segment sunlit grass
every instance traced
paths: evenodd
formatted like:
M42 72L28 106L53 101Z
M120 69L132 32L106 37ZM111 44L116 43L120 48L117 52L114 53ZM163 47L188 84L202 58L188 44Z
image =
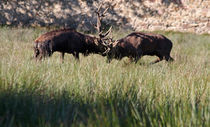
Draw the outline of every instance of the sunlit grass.
M198 35L187 33L159 32L171 39L173 43L173 47L171 55L175 60L172 64L164 61L153 65L147 64L157 58L155 57L144 56L137 64L129 63L127 57L120 61L114 59L110 64L106 63L106 58L98 55L91 55L87 57L80 55L80 62L76 61L72 55L65 55L65 62L61 64L59 53L55 53L52 57L41 62L37 62L31 59L33 52L32 48L34 39L47 30L45 29L19 28L12 28L4 27L0 29L0 122L0 126L97 126L209 126L210 120L210 105L209 101L210 87L209 65L210 35ZM114 31L112 36L116 39L126 36L130 31Z

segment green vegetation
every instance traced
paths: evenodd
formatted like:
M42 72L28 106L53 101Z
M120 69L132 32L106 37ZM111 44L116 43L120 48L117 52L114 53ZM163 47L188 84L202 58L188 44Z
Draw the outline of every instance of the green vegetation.
M120 61L113 60L110 64L106 63L106 58L98 55L91 55L87 57L80 55L80 62L77 62L72 55L66 55L64 64L60 62L60 54L56 53L50 58L41 62L37 62L31 59L33 52L33 40L47 30L46 29L14 28L2 27L0 30L0 126L11 127L15 126L26 127L38 127L93 126L102 126L106 127L113 126L159 126L184 126L193 126L197 127L202 126L210 127L210 77L209 73L210 65L210 59L209 55L210 47L210 35L197 35L188 33L158 32L163 34L170 38L174 44L171 55L176 61L172 63L168 63L164 61L153 65L147 65L157 57L144 56L137 64L129 63L127 58ZM119 31L115 31L113 36L116 38L124 37L129 32Z

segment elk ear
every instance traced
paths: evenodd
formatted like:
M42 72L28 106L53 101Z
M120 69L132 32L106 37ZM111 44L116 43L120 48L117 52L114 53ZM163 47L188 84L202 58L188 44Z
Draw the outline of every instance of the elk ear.
M98 46L99 44L97 39L94 39L94 43Z

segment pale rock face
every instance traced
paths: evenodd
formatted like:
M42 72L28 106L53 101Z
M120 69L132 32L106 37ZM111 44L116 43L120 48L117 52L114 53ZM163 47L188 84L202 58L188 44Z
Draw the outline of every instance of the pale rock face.
M109 6L110 8L106 16L103 20L103 22L120 27L127 29L132 29L138 31L146 30L150 31L157 30L169 30L185 32L206 33L210 33L210 0L103 0L103 9ZM14 25L41 26L45 26L54 25L62 27L71 27L79 29L85 31L93 31L94 29L90 22L96 23L96 16L94 12L99 5L100 0L72 0L50 1L31 0L29 1L14 1L0 2L0 24ZM180 5L178 5L179 2L183 3Z

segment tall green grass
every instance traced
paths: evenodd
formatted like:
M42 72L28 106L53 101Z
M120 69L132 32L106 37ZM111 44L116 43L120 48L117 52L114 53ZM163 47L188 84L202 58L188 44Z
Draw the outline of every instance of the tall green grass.
M174 44L171 55L176 60L172 63L168 63L164 61L150 66L148 63L156 59L156 57L144 56L137 64L129 63L127 57L120 61L113 60L110 64L106 63L106 58L98 55L91 55L87 57L80 55L80 62L76 61L72 55L65 55L65 63L61 63L59 53L55 53L52 57L41 62L37 62L30 59L33 56L32 41L42 33L46 32L46 29L18 28L1 27L0 32L0 126L18 126L23 127L28 126L33 127L82 126L157 126L196 126L210 126L210 74L209 76L210 60L209 54L210 48L210 35L197 35L188 33L158 32L170 38ZM121 30L113 33L114 38L121 38L130 32Z

